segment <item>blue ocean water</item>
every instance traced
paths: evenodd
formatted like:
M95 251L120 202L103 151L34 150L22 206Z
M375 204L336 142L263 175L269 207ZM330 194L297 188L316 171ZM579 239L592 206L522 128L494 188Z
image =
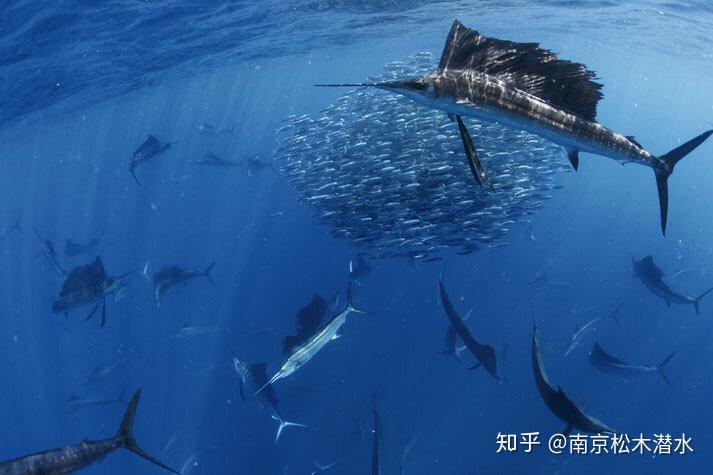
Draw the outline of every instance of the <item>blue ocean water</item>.
M349 263L363 249L348 240L333 238L276 167L259 170L199 168L193 162L209 152L237 162L250 155L271 163L279 138L275 132L289 115L318 114L347 91L313 88L319 82L359 82L381 71L385 64L428 50L437 58L453 19L492 37L540 44L567 59L588 65L604 85L597 120L616 131L633 136L653 153L663 153L713 126L713 9L706 1L315 1L72 1L6 2L0 9L0 133L2 229L20 220L22 233L11 232L0 241L2 330L0 334L0 460L114 434L126 407L109 403L73 412L66 405L74 395L107 400L144 388L134 431L142 448L183 473L310 474L315 462L336 465L324 473L369 473L372 453L372 408L375 400L382 420L381 472L410 474L593 473L705 473L713 461L713 437L710 430L712 300L702 299L700 317L690 305L666 305L633 277L632 259L652 255L675 289L697 296L713 285L710 211L713 143L705 143L679 164L671 178L668 235L661 236L655 181L650 170L583 153L579 172L557 175L558 188L529 221L513 223L499 245L462 256L444 250L445 261L415 264L405 259L371 259L372 272L354 282L354 301L373 315L350 315L339 337L295 374L274 384L283 416L309 427L288 429L276 445L276 424L248 392L242 401L231 352L248 362L265 362L270 376L281 366L282 337L295 331L295 314L317 293L327 298L339 290L343 306ZM532 372L529 300L536 315L548 377L588 412L624 433L690 435L693 455L553 455L544 444L532 453L497 453L496 434L540 431L544 439L564 428L539 397ZM60 264L69 270L101 256L109 276L136 270L126 286L107 300L107 325L100 329L98 316L82 324L90 305L70 314L67 321L51 312L63 283L42 257L33 227L56 247ZM442 355L448 322L435 292L443 267L449 294L477 338L496 347L507 388L481 370L470 371ZM596 341L622 360L655 365L676 350L667 372L671 387L655 374L629 378L598 372L587 357ZM157 307L152 282L142 276L172 265L201 270L214 261L215 288L204 278L174 288ZM158 468L125 450L85 469L85 473L158 473ZM138 170L139 188L128 171L128 160L149 134L176 145ZM624 302L619 323L603 320L570 355L563 356L576 330ZM107 242L78 257L63 256L65 239L84 241L102 235ZM130 357L102 382L87 384L92 372ZM203 122L234 133L206 137L196 130ZM178 333L189 326L211 330L191 337ZM414 441L404 464L401 454Z

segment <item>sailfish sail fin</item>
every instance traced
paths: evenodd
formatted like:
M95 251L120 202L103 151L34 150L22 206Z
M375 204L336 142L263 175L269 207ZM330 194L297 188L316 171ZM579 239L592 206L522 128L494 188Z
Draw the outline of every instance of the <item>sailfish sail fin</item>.
M539 47L538 43L520 43L485 37L455 20L449 33L439 64L439 70L444 71L450 69L457 70L472 69L494 76L557 107L568 111L588 120L594 120L598 101L602 98L602 85L594 81L596 75L582 64L559 59L555 54L550 51Z
M317 330L322 323L329 308L329 304L324 298L317 294L313 294L312 299L309 303L299 310L297 317L297 333L294 335L290 335L284 338L283 345L283 356L291 354L294 349L309 339Z

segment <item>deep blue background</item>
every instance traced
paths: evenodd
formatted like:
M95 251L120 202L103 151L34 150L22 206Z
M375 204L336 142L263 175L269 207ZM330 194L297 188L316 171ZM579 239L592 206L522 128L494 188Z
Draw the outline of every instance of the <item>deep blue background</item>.
M360 81L390 61L424 50L438 55L453 17L493 37L536 42L595 69L605 86L598 119L611 128L635 137L654 153L663 153L713 125L711 10L700 3L546 2L371 2L357 5L335 1L226 6L186 2L176 6L109 1L100 8L69 1L62 7L17 2L4 8L2 129L0 133L0 226L10 225L21 215L24 234L8 236L0 245L0 402L0 459L113 434L123 413L119 405L66 414L64 407L71 393L114 398L124 385L144 388L135 431L141 446L175 468L196 460L189 473L311 473L313 460L337 463L334 473L368 473L370 455L369 414L375 390L384 428L382 473L399 473L402 449L416 436L405 474L507 473L702 473L713 463L710 410L713 301L704 300L698 317L691 306L667 308L632 277L631 258L652 254L669 276L680 269L695 268L673 284L693 296L712 286L713 143L706 143L679 164L671 180L668 237L661 237L653 172L584 154L579 172L562 175L560 189L533 218L534 243L525 224L514 226L507 247L449 258L446 279L451 297L462 314L475 307L469 325L479 340L510 350L503 371L512 388L510 393L482 371L469 372L436 354L443 346L447 320L435 297L440 264L413 266L402 259L373 262L374 272L355 287L355 300L374 316L350 316L341 336L294 376L275 385L285 416L310 428L290 430L275 447L274 424L252 399L240 401L229 347L249 362L266 361L271 372L278 368L281 343L269 330L292 332L295 313L316 292L326 296L346 285L348 260L359 250L328 236L282 178L266 170L249 180L244 170L203 170L190 163L210 151L231 160L254 154L270 160L281 120L290 114L317 113L342 92L312 88L314 82ZM539 321L545 361L552 381L608 424L627 432L691 434L696 454L683 457L614 456L556 457L542 448L532 455L495 454L497 432L562 431L562 424L547 410L536 392L530 362L531 326L526 302L529 295ZM33 224L61 249L66 238L81 240L98 235L105 220L112 247L99 248L108 272L117 275L149 263L153 272L170 263L200 270L215 259L216 288L201 280L172 292L158 309L152 302L152 285L138 275L116 300L108 301L108 326L100 331L97 320L80 326L81 311L71 316L66 334L50 308L62 284L39 258ZM679 351L668 369L672 388L656 375L628 380L603 374L590 367L586 354L597 339L612 353L634 363L656 364L673 350ZM186 140L136 172L144 185L139 190L127 171L129 157L150 132L165 141ZM150 464L127 452L114 454L86 473L158 473ZM622 302L621 326L606 321L567 358L561 357L578 327ZM131 353L138 355L103 386L83 385L93 368L108 365ZM219 325L217 335L170 339L185 325ZM238 124L236 136L202 137L194 130L204 120L222 129ZM536 272L572 286L533 286ZM68 267L89 262L93 255L61 261ZM162 454L163 445L180 430L175 443ZM599 305L585 314L575 310ZM64 85L50 95L51 84Z

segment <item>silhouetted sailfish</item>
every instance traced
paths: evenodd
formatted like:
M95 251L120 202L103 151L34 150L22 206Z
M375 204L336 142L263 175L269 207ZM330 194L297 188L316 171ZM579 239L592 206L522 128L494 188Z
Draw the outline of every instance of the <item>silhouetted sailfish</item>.
M106 274L101 258L97 257L92 263L76 267L70 271L65 280L58 299L54 303L52 309L55 314L64 314L66 318L70 311L94 302L98 302L83 321L91 319L101 304L102 308L101 327L106 325L106 296L113 293L126 284L126 277L137 270L132 271L117 277L111 277Z
M494 348L491 346L477 342L463 322L449 298L445 289L442 278L438 281L439 289L439 296L445 312L449 319L453 328L468 349L479 362L470 369L474 369L482 366L495 378L501 383L504 383L498 372L497 365L497 359Z
M138 186L142 186L135 173L137 167L141 164L169 149L175 144L182 141L178 141L166 143L160 142L155 136L149 135L146 139L133 154L129 162L129 170L131 174Z
M568 347L564 354L565 357L569 355L579 344L586 334L593 330L599 322L611 318L615 320L618 325L619 322L618 315L625 302L621 302L612 313L595 318L584 325L577 331L575 333L571 339Z
M685 305L693 305L697 314L700 314L700 300L713 290L713 286L696 297L684 295L673 290L663 279L664 273L655 263L652 256L650 255L638 261L632 258L635 273L635 277L638 277L648 290L666 302L668 308L673 303Z
M103 238L105 233L107 223L105 222L99 237L93 238L83 242L76 241L66 238L64 254L67 256L73 257L91 251L100 244L103 243L113 247L116 246Z
M657 366L633 365L625 362L611 355L604 350L597 341L594 346L592 351L589 356L590 362L593 366L601 371L614 374L631 375L637 375L655 373L659 374L670 387L671 384L664 371L666 366L677 352L673 352L668 356Z
M52 242L50 239L43 239L38 230L37 227L34 227L35 234L41 246L40 251L35 257L35 258L43 256L50 266L59 277L67 277L67 272L59 263L57 259L57 255Z
M567 424L563 432L566 436L575 428L588 433L615 433L615 431L595 418L584 413L563 391L559 386L555 389L549 381L545 369L539 342L539 334L532 310L530 308L533 324L532 353L532 365L538 392L549 409L559 418Z
M212 277L211 272L215 262L211 262L204 271L193 271L184 269L174 265L164 268L160 271L154 274L153 278L154 284L154 299L157 305L160 305L166 293L172 288L182 283L186 286L188 281L201 277L205 277L214 286L216 285ZM148 261L144 270L147 271Z
M228 160L221 157L217 155L212 152L209 152L199 159L193 162L195 164L212 167L227 168L234 167L240 165L239 163Z
M656 156L647 151L632 136L625 136L606 128L596 121L597 102L602 98L602 85L594 81L595 74L581 64L559 59L550 51L540 48L537 43L519 43L486 37L464 26L456 19L451 28L438 67L434 72L421 77L378 83L344 84L319 84L331 87L354 87L371 86L401 94L423 105L444 111L457 122L469 165L477 182L491 185L486 173L478 157L472 139L461 118L463 116L499 123L535 134L556 143L562 147L575 170L579 163L579 151L605 156L623 163L635 162L654 169L659 194L661 227L665 235L668 206L668 179L677 163L712 134L713 130L707 131L663 155Z

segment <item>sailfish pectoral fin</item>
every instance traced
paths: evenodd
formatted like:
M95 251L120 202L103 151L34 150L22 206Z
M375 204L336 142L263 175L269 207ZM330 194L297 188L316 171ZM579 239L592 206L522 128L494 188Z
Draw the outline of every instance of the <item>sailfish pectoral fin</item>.
M102 302L102 312L101 323L100 328L104 328L104 327L106 323L106 299L103 299Z
M98 302L96 305L91 311L80 323L83 323L91 319L94 315L98 309L100 304ZM64 314L67 315L69 314Z
M456 115L455 117L458 125L461 138L470 168L477 183L482 186L483 182L492 189L493 187L477 155L477 152L471 137L460 116Z
M239 380L239 391L242 401L246 401L245 393L244 390L244 386L242 380Z
M578 170L579 162L578 150L565 148L565 151L569 160L575 171L577 171Z

